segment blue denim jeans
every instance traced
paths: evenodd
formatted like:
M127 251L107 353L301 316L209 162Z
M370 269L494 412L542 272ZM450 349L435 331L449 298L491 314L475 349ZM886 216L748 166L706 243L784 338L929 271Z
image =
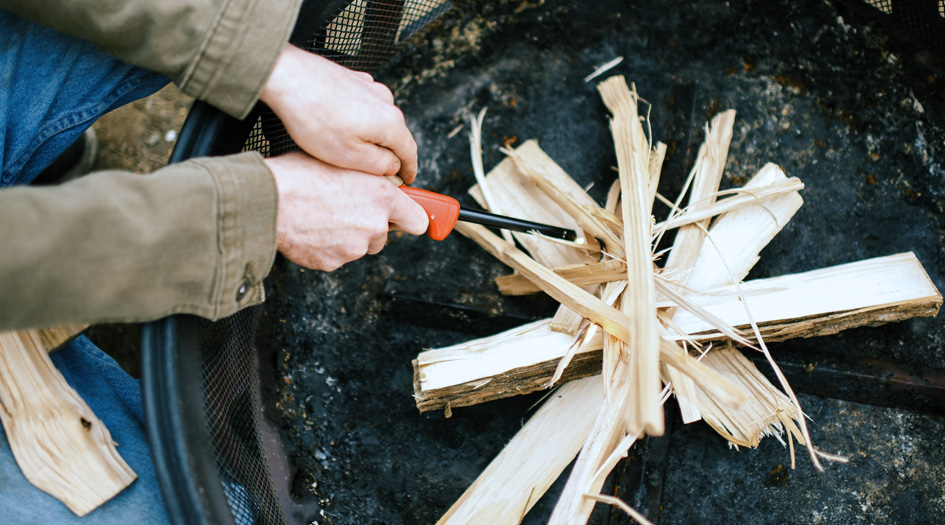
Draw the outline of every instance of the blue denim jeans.
M152 94L168 83L168 78L120 62L87 43L26 21L0 9L0 186L29 183L70 145L101 115L124 104ZM121 455L137 474L138 479L116 497L82 518L78 518L59 501L32 486L24 477L13 458L4 434L0 432L0 520L4 523L159 524L169 522L157 481L145 433L139 384L87 338L81 336L51 357L70 384L84 399L109 430Z

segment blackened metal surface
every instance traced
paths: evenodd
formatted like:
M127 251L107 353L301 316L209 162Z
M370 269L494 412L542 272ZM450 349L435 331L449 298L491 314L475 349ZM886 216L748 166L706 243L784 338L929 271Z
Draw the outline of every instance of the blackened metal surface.
M782 370L794 389L801 392L862 403L902 408L938 416L945 415L945 373L932 369L915 367L870 358L866 359L850 356L844 358L802 350L795 350L777 360L778 367ZM748 356L755 364L774 384L777 380L765 357L758 353L748 352Z
M690 425L674 430L671 440L660 523L697 523L719 519L735 523L941 523L945 517L945 504L940 483L943 473L942 420L904 411L803 395L799 398L811 420L816 446L848 457L849 464L826 464L824 473L816 472L803 449L797 451L797 468L792 470L787 452L775 439L767 439L755 450L732 450L705 425Z
M823 0L706 2L483 2L476 12L446 21L423 45L400 57L383 79L393 87L421 149L419 185L473 203L463 194L473 182L465 133L447 138L467 114L488 106L483 137L487 169L502 158L495 146L537 138L545 150L599 199L613 178L614 154L604 109L594 86L582 78L617 55L626 58L612 73L625 74L652 105L653 134L670 145L669 169L662 190L672 196L685 172L686 136L701 142L701 122L727 107L738 111L725 184L741 184L769 160L805 182L804 207L763 254L750 278L790 273L912 250L942 289L945 128L943 121L945 74L939 57L895 43L877 28ZM269 343L279 375L272 401L282 413L285 436L299 471L294 487L319 503L312 517L320 523L432 523L447 509L518 429L537 395L455 410L452 418L415 412L410 362L422 348L456 343L470 337L448 318L408 324L384 295L385 285L425 290L442 302L489 301L500 315L507 300L496 295L491 279L508 272L472 243L455 235L442 243L396 235L385 251L330 274L306 271L280 260L272 278L264 323L272 329ZM862 521L942 521L940 420L899 409L883 409L808 396L801 401L811 417L813 443L826 451L851 456L849 465L828 465L827 474L815 474L802 450L798 452L798 469L791 472L786 450L770 438L756 451L732 451L702 423L674 431L661 499L663 523L739 517L748 522L852 523ZM840 357L852 355L938 372L945 370L945 327L941 316L771 346L776 357L802 351ZM561 479L525 522L542 523L562 486ZM678 131L679 94L689 92L685 111L696 114L695 129ZM624 523L628 519L599 506L592 523ZM424 315L422 304L411 315Z

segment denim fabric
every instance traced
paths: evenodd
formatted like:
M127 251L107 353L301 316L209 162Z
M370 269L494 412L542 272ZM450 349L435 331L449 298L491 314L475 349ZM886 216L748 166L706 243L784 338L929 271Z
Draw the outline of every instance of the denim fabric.
M37 25L0 10L0 183L0 187L30 182L84 132L99 116L121 105L152 94L169 82L163 76L124 64L84 42ZM67 380L108 428L120 454L139 477L136 481L113 499L80 519L57 500L32 486L24 477L11 454L5 434L0 433L0 522L7 524L53 523L108 524L160 524L169 522L154 471L144 427L139 384L85 337L81 336L51 357Z
M27 21L0 9L0 185L25 184L34 178L103 114L122 105L152 94L170 82L166 77L120 62L88 43Z

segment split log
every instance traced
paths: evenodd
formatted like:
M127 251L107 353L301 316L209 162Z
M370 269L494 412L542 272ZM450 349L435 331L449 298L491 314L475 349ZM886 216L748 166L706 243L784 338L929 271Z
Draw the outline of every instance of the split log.
M601 207L552 159L540 148L536 140L528 140L514 150L506 151L523 177L538 188L561 208L568 216L573 218L590 236L604 242L607 251L619 259L624 259L623 241L619 233L623 228L619 218Z
M49 328L39 329L38 333L42 347L51 352L56 350L61 346L70 341L84 330L89 325L81 324L71 324L69 325L63 325Z
M116 495L137 478L135 474L117 452L108 430L76 392L72 389L52 362L38 331L0 332L0 417L12 452L25 477L35 486L63 502L76 515L83 516ZM60 339L64 332L56 334Z
M552 395L503 449L477 479L439 520L437 525L478 523L494 525L518 524L578 453L593 425L596 413L604 398L600 376L595 376L568 383ZM551 454L536 454L535 451L555 451Z
M602 284L625 279L627 270L625 262L618 260L609 260L604 262L588 264L569 265L557 268L553 270L558 275L575 285L582 287L598 284ZM495 281L500 292L505 295L526 295L540 292L541 290L538 286L519 273L509 275L496 278Z
M484 179L484 183L474 185L468 192L480 205L497 213L525 218L538 222L557 225L579 231L579 223L554 197L539 190L531 179L519 169L519 164L512 158L507 158L498 164ZM586 253L564 244L552 242L538 236L517 232L511 234L534 259L544 265L553 267L570 264L589 262ZM556 330L572 334L576 333L583 318L565 304L558 307L553 326ZM532 158L538 145L531 141L519 156L523 158ZM490 195L486 198L483 188L488 188ZM509 232L503 230L503 235L507 236ZM571 184L576 186L572 178ZM564 173L565 178L571 178ZM578 192L584 192L577 187Z
M704 294L691 294L686 297L705 310L721 317L733 326L748 328L750 317L758 324L765 341L772 341L833 334L852 327L883 324L915 317L936 315L942 303L942 297L913 252L850 263L803 273L749 281L739 285L740 291L733 286L718 288ZM722 339L714 329L688 312L680 311L674 320L687 333L715 340Z
M438 349L424 351L413 361L414 373L415 400L421 412L466 406L548 388L554 369L549 372L548 365L555 366L575 342L574 337L551 329L551 319L546 319L515 328L492 336ZM600 351L604 345L600 331L596 331L596 335L583 341L562 377L563 381L600 373Z
M742 353L730 347L716 348L707 353L703 361L749 394L745 402L734 411L720 408L700 387L694 384L686 399L702 413L704 420L718 433L734 445L754 448L758 446L763 436L773 436L783 443L782 433L786 431L802 445L806 444L803 434L795 423L802 416L789 397L772 385Z
M765 340L771 342L793 338L821 336L856 327L877 325L937 314L943 302L941 295L914 254L905 253L796 274L744 282L740 288L745 297L743 302L733 287L721 289L716 293L687 297L733 326L746 328L746 303ZM561 333L552 338L548 320L533 323L519 334L514 331L441 349L422 352L416 361L415 397L420 411L442 409L449 403L456 407L532 392L547 387L559 360L575 341ZM566 379L600 372L602 340L599 336L583 343L563 375ZM680 329L698 331L707 342L727 339L703 320L685 311L676 314ZM672 306L665 299L656 306Z
M630 338L630 328L633 324L627 315L561 278L512 245L497 236L482 226L460 222L456 226L455 230L476 242L501 261L522 273L540 285L544 291L563 304L567 305L602 327L605 331L624 341ZM660 359L675 366L696 382L717 393L723 403L737 403L742 397L741 393L718 375L710 371L672 342L661 339L659 345Z
M708 208L716 201L733 133L735 110L728 110L715 116L706 130L706 137L698 152L696 163L688 180L692 185L687 212L694 213ZM663 272L664 276L679 274L679 279L674 282L681 292L689 288L689 271L697 262L709 225L709 218L702 221L680 227L676 235ZM683 421L687 424L701 419L700 411L689 402L684 394L695 390L694 384L672 367L663 367L667 382L672 385ZM662 313L672 321L677 311L675 307L671 307ZM671 217L679 214L678 203L671 212ZM685 189L680 195L680 200L685 194Z
M715 203L727 158L733 131L735 110L728 110L714 117L711 124L706 131L706 138L699 150L696 162L691 175L692 187L687 211L693 213L707 208ZM694 265L703 244L704 237L709 225L709 218L699 222L681 227L678 231L664 269L664 273L684 272ZM677 282L680 287L685 290L688 280L688 275ZM673 216L678 213L678 205L674 211Z

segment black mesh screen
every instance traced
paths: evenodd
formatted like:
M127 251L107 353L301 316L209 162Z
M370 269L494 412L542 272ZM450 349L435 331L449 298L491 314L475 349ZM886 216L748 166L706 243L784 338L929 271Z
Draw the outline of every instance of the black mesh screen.
M242 310L241 312L215 323L206 323L201 332L202 365L201 378L204 398L204 406L214 459L218 467L223 491L237 525L286 522L276 497L269 474L268 462L260 444L258 422L253 415L261 413L261 396L259 390L258 357L253 338L261 306Z
M888 32L892 37L916 42L932 51L939 53L945 53L945 0L843 0L846 4L861 7L867 6L866 11L885 25Z

